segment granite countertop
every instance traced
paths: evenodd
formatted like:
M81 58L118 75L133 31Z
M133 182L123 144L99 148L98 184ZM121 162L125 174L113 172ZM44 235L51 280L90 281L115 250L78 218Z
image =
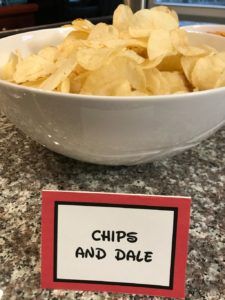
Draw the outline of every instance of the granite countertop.
M4 116L0 116L0 299L4 300L27 299L94 299L98 300L109 299L161 299L157 298L102 293L98 294L87 292L55 291L40 290L40 218L41 200L40 193L42 189L79 190L131 193L192 196L193 200L192 208L187 276L187 286L186 299L195 300L220 300L225 299L225 128L198 146L175 157L143 165L128 167L107 167L87 164L70 159L54 153L34 142L14 127Z

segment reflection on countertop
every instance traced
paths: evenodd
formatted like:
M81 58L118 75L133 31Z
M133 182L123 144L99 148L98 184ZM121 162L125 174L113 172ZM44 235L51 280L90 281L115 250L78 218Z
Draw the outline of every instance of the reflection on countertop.
M102 293L40 290L40 248L41 200L40 193L42 189L86 191L95 191L189 196L193 197L187 276L187 299L196 300L220 300L225 299L225 270L224 266L225 256L225 138L225 128L198 146L175 157L143 165L128 167L106 167L79 162L54 153L32 141L13 126L4 116L0 116L0 250L1 254L0 263L0 288L3 292L2 300L38 299L42 300L53 299L99 299L122 299L149 299L151 298L125 295L117 295Z

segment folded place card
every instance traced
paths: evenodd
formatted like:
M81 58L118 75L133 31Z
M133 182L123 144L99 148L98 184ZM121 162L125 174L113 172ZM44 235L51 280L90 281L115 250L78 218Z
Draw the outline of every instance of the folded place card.
M124 194L80 192L43 191L42 198L42 278L41 282L42 288L83 290L138 294L179 298L185 298L185 273L187 257L187 249L191 198Z

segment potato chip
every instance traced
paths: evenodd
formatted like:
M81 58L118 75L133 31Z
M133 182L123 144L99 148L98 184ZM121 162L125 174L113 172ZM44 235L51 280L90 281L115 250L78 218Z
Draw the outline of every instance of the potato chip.
M157 59L151 61L148 59L145 60L141 65L141 66L143 70L148 69L152 69L158 66L162 62L163 58L163 56L160 56L162 57L158 57Z
M70 92L73 93L79 94L87 78L90 73L89 72L85 72L78 75L70 74L73 76L70 76Z
M62 61L68 58L81 47L85 47L85 43L87 43L86 38L87 38L86 34L88 34L85 32L77 31L73 31L69 33L62 43L58 45L56 54L57 58L56 64L58 68L61 65Z
M71 74L71 76L74 75L80 75L84 73L87 73L87 70L81 66L82 65L77 64Z
M109 48L122 47L126 47L130 48L135 47L143 48L147 48L147 40L139 39L134 39L128 38L130 39L122 39L106 40L101 42L101 45Z
M163 11L151 9L144 9L135 13L132 19L131 26L130 24L129 31L130 35L137 38L142 37L147 37L153 30L160 29L168 30L169 31L178 28L179 24L175 18L171 15Z
M77 55L77 60L78 64L84 68L84 69L92 71L97 69L101 67L107 60L113 52L113 50L112 49L104 48L99 49L87 48L82 48L78 50Z
M146 80L146 84L148 92L149 91L154 95L160 95L167 94L169 93L169 89L167 85L167 83L165 79L157 68L152 68L154 69L149 69L145 70Z
M51 46L47 47L43 49L38 52L38 56L40 56L46 60L53 63L56 61L57 57L58 51L57 47L56 47Z
M76 53L75 53L61 64L61 66L47 79L41 84L41 88L45 90L49 90L49 91L53 90L59 86L71 73L73 71L77 64L77 57Z
M218 51L214 48L212 46L206 45L202 45L202 48L206 50L206 55L218 53Z
M199 58L194 67L191 78L191 81L194 86L200 90L203 90L215 88L219 79L220 79L221 74L225 71L225 61L217 54L213 54L215 55L211 55Z
M58 45L57 50L58 48L57 57L57 61L61 61L60 62L64 59L67 58L75 52L80 47L84 47L85 45L86 40L85 36L81 36L82 34L86 35L86 33L84 32L73 31L69 33L62 43Z
M130 7L121 4L121 5L118 6L114 13L113 18L113 26L118 29L118 31L126 36L126 35L128 32L132 17L133 17L133 13Z
M215 87L217 88L221 87L225 87L225 69L219 77L216 83Z
M13 76L16 70L16 67L20 59L18 53L12 53L10 56L8 63L2 68L1 73L1 78L5 80L11 81L13 80Z
M137 91L131 91L131 92L128 96L138 97L137 96L143 97L144 96L145 97L151 95L152 95L152 94L148 92L147 94L147 92L145 93L141 91L135 90Z
M188 83L185 77L182 73L177 71L173 72L161 72L157 69L156 68L154 69L146 70L147 85L147 89L151 91L153 95L161 95L172 94L180 92L187 92L189 91L188 87Z
M144 58L144 62L143 63L148 59L147 49L146 48L131 46L126 48L129 48L127 49L134 51L135 53L143 58Z
M189 85L187 80L182 72L176 71L174 72L162 72L162 76L166 79L167 83L167 85L169 88L169 93L171 94L178 93L182 93L189 92Z
M109 82L104 85L106 86L102 86L101 90L99 91L100 95L112 96L116 94L117 89L121 84L120 80L114 80L116 81Z
M70 79L67 77L66 79L62 81L58 88L59 91L63 93L69 93L70 91Z
M131 86L128 80L124 80L124 81L118 83L115 89L114 95L117 96L129 96L131 94L132 90Z
M225 69L224 69L217 82L215 87L225 87ZM218 58L222 60L223 61L223 65L224 67L225 57L225 51L223 52L217 53Z
M177 14L176 11L175 11L172 9L168 7L164 6L156 6L150 9L153 11L161 11L170 15L173 16L177 23L179 23L179 19Z
M127 49L123 50L125 51L118 52L120 53L117 55L122 56L123 56L128 58L134 61L138 64L141 64L145 62L145 60L142 56L138 55L135 51Z
M119 33L117 29L114 26L105 24L106 23L99 23L93 28L89 35L88 40L91 41L91 40L98 41L108 41L116 39L119 39Z
M209 53L209 49L202 47L201 48L199 47L190 46L189 43L187 33L185 30L181 29L176 29L171 32L171 37L172 43L175 49L180 53L185 56L191 56L206 55Z
M199 56L186 56L185 58L185 56L181 58L181 66L182 64L183 71L186 77L189 81L190 82L192 82L192 73L196 64L199 59Z
M78 31L86 32L88 33L94 28L94 24L93 24L89 21L85 19L77 19L72 22L72 27Z
M62 61L69 58L73 53L77 52L78 47L72 44L66 46L62 46L60 45L58 49L57 56L56 64L58 68L61 65Z
M42 77L44 78L40 78L34 81L30 81L22 83L23 87L24 86L35 88L40 88L41 84L46 80L46 77Z
M132 90L132 88L129 82L130 81L125 80L121 82L120 80L115 80L107 83L103 86L102 87L99 92L100 95L113 96L146 96L147 94L143 92L136 90Z
M223 61L223 65L224 65L225 59L225 51L223 52L216 53L217 57Z
M133 88L137 90L144 91L145 91L146 87L146 80L144 72L140 65L135 64L133 61L128 60L127 62L126 71L126 76L130 83L132 87Z
M23 60L19 61L16 67L16 70L14 74L13 79L16 83L22 83L28 81L34 81L40 78L40 77L44 77L53 73L55 69L55 65L52 62L45 59L40 56L36 55L30 55L30 56L26 58Z
M163 58L163 59L157 67L160 71L171 71L169 72L176 71L181 71L182 73L182 68L181 61L182 55L178 54L176 55L168 56Z
M168 30L162 29L156 29L158 30L153 30L150 35L148 43L148 56L150 61L152 61L160 57L164 57L177 54L176 53L175 49L173 46L171 40L170 32Z
M77 43L77 41L84 40L88 39L89 33L82 31L77 31L73 30L75 31L71 31L67 36L64 41L64 44L70 44Z
M103 92L111 83L125 81L123 80L128 80L130 84L133 89L141 90L145 90L146 84L144 73L140 67L131 60L127 58L123 57L115 57L111 62L105 65L101 68L97 70L90 73L82 88L81 93L98 95L103 93Z
M113 96L115 93L117 86L121 85L120 84L120 80L116 79L115 79L111 81L105 81L105 84L103 85L97 85L95 89L89 77L87 79L81 91L81 94L90 95Z

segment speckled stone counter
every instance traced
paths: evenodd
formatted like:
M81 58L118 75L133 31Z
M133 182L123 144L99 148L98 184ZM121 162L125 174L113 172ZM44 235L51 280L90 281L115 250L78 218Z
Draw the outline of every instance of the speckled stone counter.
M0 115L0 295L3 291L2 300L27 299L99 299L160 299L156 298L102 293L98 294L81 292L40 290L40 242L41 200L40 193L42 189L79 190L131 193L192 196L193 200L192 208L187 276L187 299L225 300L225 128L198 146L175 157L144 165L129 167L106 167L82 163L51 152L31 140L18 130L4 117Z

